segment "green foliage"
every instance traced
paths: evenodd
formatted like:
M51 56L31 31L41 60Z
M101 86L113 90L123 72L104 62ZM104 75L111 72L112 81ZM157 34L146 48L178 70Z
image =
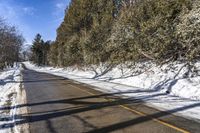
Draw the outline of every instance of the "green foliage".
M84 43L83 48L85 52L85 55L87 55L86 59L85 57L85 62L88 64L99 64L99 63L107 61L109 57L109 53L107 53L105 48L107 39L110 37L112 26L114 19L113 14L114 6L112 1L103 0L99 0L98 3L94 4L95 6L93 12L92 10L93 16L93 23L92 27L87 36L86 42Z
M175 36L176 31L176 27L179 22L179 17L181 13L191 8L191 4L189 0L172 0L168 1L164 0L143 0L145 1L134 2L136 3L132 6L123 10L119 19L115 24L113 28L112 36L108 45L108 47L112 53L112 58L119 62L124 61L138 61L142 59L147 59L154 60L158 62L164 61L168 59L178 59L180 50L182 50L180 45L177 41L176 34Z
M199 37L198 37L200 28L199 21L199 9L200 3L196 0L128 0L72 0L70 5L66 10L65 16L64 20L58 29L56 41L51 45L49 57L49 62L55 66L63 66L82 65L107 63L114 64L124 63L128 61L131 62L136 62L146 60L152 60L158 63L183 59L186 60L193 60L199 58Z
M185 13L180 16L181 21L178 25L177 27L176 34L178 38L178 40L180 44L183 48L182 50L182 54L183 58L185 56L188 60L192 61L198 59L199 59L200 55L200 19L200 2L198 1L193 4L193 9Z
M111 30L113 19L113 12L114 8L113 6L114 2L105 0L72 0L71 5L67 8L65 17L63 22L60 26L57 31L57 37L56 41L58 48L58 55L56 55L58 60L58 64L56 65L63 66L77 65L92 64L90 63L96 64L103 61L107 61L105 54L104 46L103 45L109 36Z
M39 66L43 65L47 65L48 64L48 60L47 59L50 46L51 41L50 43L50 41L44 42L40 34L37 34L33 42L33 44L31 48L32 53L32 57L31 60Z
M57 43L53 42L52 43L49 50L48 58L49 64L53 66L57 66L58 62L58 47Z

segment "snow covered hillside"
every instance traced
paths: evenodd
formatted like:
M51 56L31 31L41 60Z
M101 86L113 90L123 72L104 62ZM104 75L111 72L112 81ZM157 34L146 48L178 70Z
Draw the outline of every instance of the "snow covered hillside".
M16 107L19 104L22 97L21 96L21 91L20 84L21 78L20 69L21 69L19 65L16 65L16 67L7 69L4 71L0 71L0 133L17 132L19 132L19 128L15 126L15 117L13 117L17 114L18 110ZM13 127L15 128L12 128Z
M200 122L200 78L198 68L200 67L200 63L196 63L195 66L196 66L195 70L196 74L194 74L190 71L187 68L184 63L177 63L165 65L161 67L149 62L143 63L138 63L135 67L135 69L126 68L125 66L121 65L115 67L111 70L103 75L97 77L97 73L100 73L104 71L102 67L95 68L96 72L89 69L80 70L75 68L64 68L42 67L38 67L28 62L24 62L27 68L37 70L35 71L45 72L69 78L74 80L92 85L96 87L95 89L108 93L120 93L124 97L132 97L135 99L142 99L148 105L156 107L162 110L165 110L185 117L194 119Z

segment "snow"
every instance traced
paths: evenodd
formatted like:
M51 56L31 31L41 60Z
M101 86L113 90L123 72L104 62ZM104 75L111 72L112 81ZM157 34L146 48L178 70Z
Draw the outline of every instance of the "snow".
M44 72L68 78L80 82L92 85L97 90L107 93L118 93L121 97L125 97L144 100L147 106L152 106L161 110L168 111L184 117L190 119L200 122L200 77L197 69L197 75L189 73L187 68L184 63L178 63L178 62L161 66L157 66L154 64L149 62L141 63L136 64L135 69L131 69L126 67L122 65L117 66L107 73L99 77L94 78L96 74L88 68L82 70L72 67L64 68L42 67L38 67L34 65L29 62L25 62L26 67L40 72ZM102 70L103 67L95 67L98 73ZM200 63L195 63L196 68L200 68ZM185 76L190 74L190 76Z
M3 126L9 123L10 125L12 122L13 126L15 124L15 120L14 116L16 115L17 111L16 106L18 103L19 94L20 88L20 78L21 80L20 71L20 67L17 63L16 66L14 68L10 68L6 70L0 72L0 110L0 133L17 132L18 132L18 129L15 125L14 128ZM4 108L10 107L12 109L5 110L1 109ZM8 120L4 120L5 118L9 118Z

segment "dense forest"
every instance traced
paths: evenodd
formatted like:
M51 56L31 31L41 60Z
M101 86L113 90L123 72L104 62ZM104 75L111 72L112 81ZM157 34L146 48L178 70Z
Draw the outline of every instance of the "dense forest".
M57 30L57 39L53 42L43 42L38 35L34 41L35 42L32 48L33 54L33 61L39 65L46 64L63 67L72 66L85 66L93 64L98 65L102 63L113 65L128 62L136 63L142 61L152 61L159 64L176 61L193 62L199 60L200 52L200 3L198 0L71 0L70 5L66 8L64 20ZM36 45L39 49L35 48Z
M0 70L3 69L8 66L13 66L15 62L19 62L20 60L20 51L22 46L24 42L24 38L23 37L16 28L17 27L11 26L10 26L2 19L0 19Z

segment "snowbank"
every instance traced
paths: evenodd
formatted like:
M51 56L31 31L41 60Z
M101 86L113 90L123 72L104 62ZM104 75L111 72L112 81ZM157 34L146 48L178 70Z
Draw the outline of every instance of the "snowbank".
M180 115L200 121L200 76L198 76L198 71L196 75L189 75L193 78L188 78L187 74L191 74L185 66L185 64L179 63L170 64L160 67L148 62L145 64L137 64L134 70L132 70L123 66L118 66L114 68L110 71L102 76L94 78L96 73L88 69L87 71L80 70L73 68L64 68L42 67L38 67L28 62L24 62L27 68L36 70L41 72L45 72L65 77L81 82L96 86L98 90L108 93L120 93L126 97L133 97L137 99L141 99L149 105L154 106L162 110L166 110ZM197 62L196 67L197 68L200 66ZM101 68L95 69L99 72Z
M0 133L17 132L19 132L18 127L15 126L15 116L17 112L17 108L16 107L18 103L21 96L20 93L20 79L21 81L20 66L18 65L17 64L15 68L10 68L4 71L0 72ZM9 109L4 109L2 108L7 108ZM9 118L10 119L5 119L5 118ZM8 126L9 125L11 126ZM12 128L13 127L15 128Z

